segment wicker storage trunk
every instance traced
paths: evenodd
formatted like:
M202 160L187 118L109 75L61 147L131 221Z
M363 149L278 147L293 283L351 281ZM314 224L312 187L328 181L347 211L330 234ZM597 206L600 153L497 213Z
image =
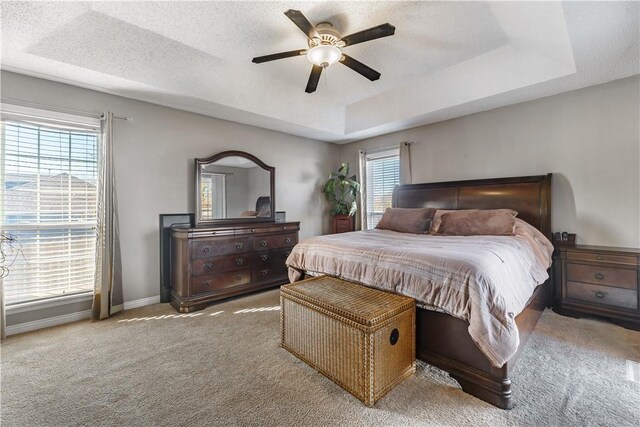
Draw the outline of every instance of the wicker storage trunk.
M281 338L283 347L345 389L370 407L396 385L415 371L415 301L410 298L377 290L331 277L321 276L281 287Z

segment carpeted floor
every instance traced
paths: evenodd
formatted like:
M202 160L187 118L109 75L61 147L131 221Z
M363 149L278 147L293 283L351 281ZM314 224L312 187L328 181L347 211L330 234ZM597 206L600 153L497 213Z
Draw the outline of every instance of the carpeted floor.
M640 361L640 334L601 321L566 318L547 310L524 351L514 373L516 407L510 411L503 411L465 394L445 373L420 363L417 373L394 389L373 408L367 408L336 385L279 347L279 301L277 289L214 305L192 315L178 315L166 304L131 310L101 322L83 322L10 337L2 345L1 426L43 426L112 425L117 426L288 425L294 426L321 425L357 426L362 425L564 425L636 425L640 419L640 384L626 380L625 359Z

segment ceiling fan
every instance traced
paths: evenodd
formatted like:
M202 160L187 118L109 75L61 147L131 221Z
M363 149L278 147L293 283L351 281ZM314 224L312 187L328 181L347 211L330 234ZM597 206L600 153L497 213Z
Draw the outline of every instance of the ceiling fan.
M372 40L393 35L395 31L395 27L387 23L342 37L334 28L331 23L323 22L314 27L300 11L289 9L284 14L307 35L309 48L277 53L253 58L252 62L257 64L270 61L307 54L307 58L313 65L305 91L310 94L316 90L323 69L340 62L358 73L372 81L378 80L381 74L364 64L343 53L341 48Z

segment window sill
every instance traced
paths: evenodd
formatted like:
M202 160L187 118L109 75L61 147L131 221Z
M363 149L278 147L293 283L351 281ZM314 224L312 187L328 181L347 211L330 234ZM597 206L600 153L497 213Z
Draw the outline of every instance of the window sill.
M28 302L7 306L6 307L6 313L7 315L31 311L43 309L58 306L82 302L93 300L93 292L84 292L78 294L55 297L42 300Z

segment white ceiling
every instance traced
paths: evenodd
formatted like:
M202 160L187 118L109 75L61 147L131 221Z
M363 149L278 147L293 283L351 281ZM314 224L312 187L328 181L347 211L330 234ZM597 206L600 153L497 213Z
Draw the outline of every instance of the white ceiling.
M199 2L2 2L0 6L2 47L0 64L3 69L55 80L257 126L321 140L343 143L601 83L640 73L640 2L280 2L227 1ZM289 8L301 10L313 24L328 20L344 35L387 22L397 27L395 35L345 48L346 53L382 73L381 79L373 83L339 63L325 71L315 94L304 93L311 66L304 56L253 65L252 57L306 47L306 36L282 13Z

